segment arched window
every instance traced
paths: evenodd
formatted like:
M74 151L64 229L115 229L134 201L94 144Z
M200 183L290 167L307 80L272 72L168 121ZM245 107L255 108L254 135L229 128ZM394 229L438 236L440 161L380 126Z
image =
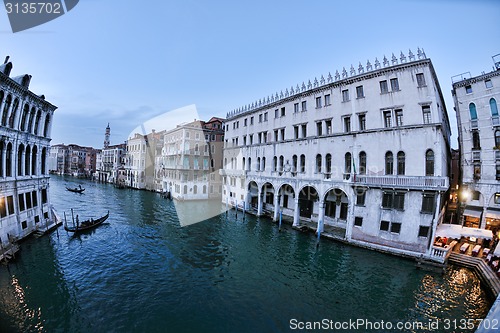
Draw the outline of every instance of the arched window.
M44 175L46 174L46 170L47 154L47 150L45 147L42 149L41 162L41 174Z
M496 130L495 133L495 147L500 148L500 130Z
M251 171L252 170L251 159L249 156L248 161L248 171Z
M298 168L297 170L298 164L298 159L297 155L293 155L292 160L292 172L297 172Z
M246 167L245 163L246 161L245 157L243 157L242 162L242 166L243 168L241 169L246 170L246 168L244 167Z
M367 156L365 152L363 151L359 153L359 174L366 174L367 158Z
M385 174L388 175L392 175L393 173L393 154L391 151L387 151L385 155Z
M284 168L284 156L281 155L279 158L279 172L283 172Z
M489 102L490 106L490 108L492 116L498 116L498 110L496 100L493 98L491 98Z
M261 171L265 171L266 163L266 158L264 157L262 158Z
M41 116L41 112L39 109L36 116L34 132L35 135L38 135L39 131L39 128ZM189 150L189 149L190 148L186 149Z
M193 190L193 194L197 194L197 185L194 185Z
M426 153L426 176L434 176L434 153L433 151L429 149Z
M400 175L404 175L405 173L405 153L401 151L397 153L397 174Z
M37 148L38 147L34 146L32 152L32 157L31 161L32 165L32 169L31 174L33 175L37 175L37 169L36 171L37 161Z
M22 116L21 119L20 130L23 131L26 129L26 123L27 117L29 113L29 105L27 104L25 104L23 110Z
M207 187L205 184L203 187L203 194L206 194L207 188Z
M273 171L277 171L278 169L278 160L276 156L274 156L273 161Z
M332 166L332 161L331 154L326 154L325 158L326 166L326 172L327 174L331 174Z
M477 116L476 107L474 103L470 103L469 106L469 108L471 120L473 120L477 119Z
M184 185L183 190L183 194L187 194L188 190L188 186L186 185Z
M9 142L7 145L6 156L6 177L11 177L12 175L12 143Z
M7 126L8 114L9 109L12 102L12 97L11 95L7 95L5 102L4 107L2 114L2 118L1 123L2 126Z
M317 154L316 159L316 173L321 173L322 169L321 171L322 158L321 154Z
M351 152L350 154L349 152L345 154L345 172L346 174L350 174L351 173L352 159Z
M260 167L261 159L259 156L257 159L256 171L260 171Z
M478 131L477 130L473 130L472 133L473 149L481 149L480 144L480 136Z
M26 148L25 156L25 160L24 167L25 165L25 170L24 174L26 175L30 175L31 167L31 149L29 145Z
M14 101L11 113L9 119L9 127L14 128L14 124L16 117L17 111L19 104L19 100L17 97Z
M22 176L24 171L23 164L24 144L21 144L18 149L17 164L17 172L18 176Z
M305 172L305 167L306 159L304 154L303 153L300 157L300 172L303 173Z
M32 107L29 117L28 126L27 131L31 133L33 133L33 122L36 112L36 111L35 107Z
M3 156L4 146L4 141L0 141L0 177L4 177L3 161L4 155ZM1 99L0 102L1 104ZM2 91L1 93L3 93Z

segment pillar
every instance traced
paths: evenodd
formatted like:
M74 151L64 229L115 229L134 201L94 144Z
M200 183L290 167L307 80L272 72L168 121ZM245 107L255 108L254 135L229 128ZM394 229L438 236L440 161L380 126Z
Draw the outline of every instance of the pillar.
M261 216L262 215L263 207L263 203L262 196L263 194L261 189L259 189L258 196L258 201L257 216Z
M324 225L325 207L325 202L322 200L320 200L319 203L319 212L318 216L317 233L320 233L324 231Z
M294 200L294 209L293 222L293 226L298 226L299 224L300 215L299 198L298 194L297 194Z
M275 194L274 199L274 208L273 221L277 221L279 217L280 203L280 196Z

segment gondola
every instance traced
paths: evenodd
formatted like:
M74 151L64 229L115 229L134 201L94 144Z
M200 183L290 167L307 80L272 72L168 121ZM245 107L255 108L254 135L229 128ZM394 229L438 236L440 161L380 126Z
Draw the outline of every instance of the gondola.
M70 188L66 187L67 190L71 192L79 193L83 193L84 190L85 192L85 188Z
M66 223L64 226L65 230L69 232L73 232L75 233L86 230L96 227L104 222L109 216L109 212L108 210L107 214L99 218L94 220L95 219L86 220L78 223L78 221L76 226L68 226Z

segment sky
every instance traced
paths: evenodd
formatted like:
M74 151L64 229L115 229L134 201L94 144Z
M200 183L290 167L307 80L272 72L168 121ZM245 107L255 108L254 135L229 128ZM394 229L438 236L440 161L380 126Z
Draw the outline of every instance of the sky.
M492 56L500 53L500 0L397 0L393 1L275 0L230 1L158 0L141 1L121 0L80 0L77 6L59 18L23 32L12 33L5 9L0 8L0 60L9 55L13 65L12 76L32 74L30 89L37 94L44 94L49 102L57 106L52 131L52 144L71 143L98 148L103 146L105 126L110 123L112 144L122 143L143 123L168 111L194 104L200 118L207 120L212 116L225 117L227 112L290 87L338 70L386 56L423 48L433 63L443 92L453 131L452 146L457 147L456 121L451 94L451 77L468 71L473 77L492 70Z

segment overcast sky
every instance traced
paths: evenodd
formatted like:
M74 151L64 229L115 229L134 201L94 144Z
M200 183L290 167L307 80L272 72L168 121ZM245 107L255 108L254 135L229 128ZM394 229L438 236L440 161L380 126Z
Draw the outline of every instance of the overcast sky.
M31 90L44 96L57 107L52 132L53 143L73 143L101 148L107 123L111 124L111 144L120 143L127 139L131 131L150 119L168 111L195 104L202 120L214 116L224 117L228 111L322 75L370 61L411 49L415 54L417 47L424 48L427 56L431 58L439 79L454 132L451 145L456 147L456 124L451 95L451 76L469 71L473 76L492 70L492 56L500 52L500 0L466 0L328 1L313 0L253 1L80 0L79 4L65 15L45 24L23 32L12 34L5 10L0 10L0 56L10 55L13 66L12 75L32 74Z

